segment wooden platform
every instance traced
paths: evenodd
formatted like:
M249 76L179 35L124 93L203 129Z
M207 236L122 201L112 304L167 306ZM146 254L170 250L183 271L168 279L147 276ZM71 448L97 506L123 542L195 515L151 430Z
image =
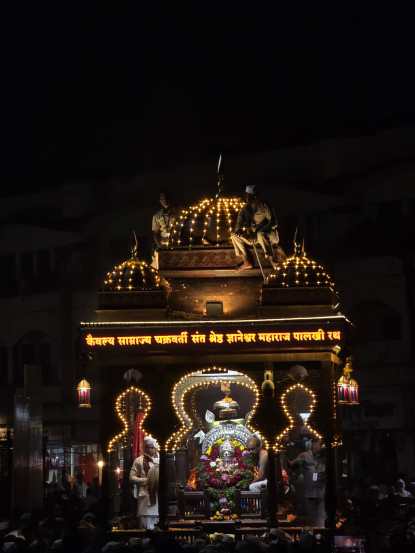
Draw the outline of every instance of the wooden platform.
M255 519L249 519L226 521L220 521L205 519L193 519L182 520L178 519L170 522L168 532L180 538L196 537L202 534L225 533L235 535L235 537L241 539L246 535L253 535L260 536L268 532L267 520L257 518ZM145 535L147 531L144 529L114 529L110 533L111 539L118 541L123 540L127 540L132 537L139 537ZM289 534L295 534L301 532L306 528L316 533L323 533L327 530L321 527L299 526L290 526L286 520L280 520L278 523L279 527Z

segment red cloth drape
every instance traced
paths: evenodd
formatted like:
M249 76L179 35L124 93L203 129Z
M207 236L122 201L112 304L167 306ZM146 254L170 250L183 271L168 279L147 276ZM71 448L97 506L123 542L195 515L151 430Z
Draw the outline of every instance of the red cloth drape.
M89 485L93 482L93 478L97 475L97 471L96 460L92 452L87 454L79 456L79 468L83 475L85 483Z

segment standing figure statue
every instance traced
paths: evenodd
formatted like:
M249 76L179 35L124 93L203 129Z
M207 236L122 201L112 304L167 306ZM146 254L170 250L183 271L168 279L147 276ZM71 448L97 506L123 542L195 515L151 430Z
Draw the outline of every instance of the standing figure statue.
M130 471L130 481L135 485L137 502L137 516L139 520L140 528L153 529L157 523L159 518L158 499L159 471L159 457L156 441L150 437L144 437L144 453L135 459Z
M232 243L234 247L236 256L243 258L240 268L242 270L253 268L252 258L247 249L247 245L259 245L263 251L267 259L269 259L273 267L279 262L285 259L285 255L282 249L279 245L279 238L277 230L277 222L274 210L265 202L259 198L253 185L248 185L245 190L246 194L246 204L240 211L238 215L235 229L231 236Z
M153 215L152 222L152 229L154 245L156 250L167 247L169 243L169 239L171 230L175 221L175 215L174 210L170 204L168 196L166 192L160 192L159 200L161 208Z

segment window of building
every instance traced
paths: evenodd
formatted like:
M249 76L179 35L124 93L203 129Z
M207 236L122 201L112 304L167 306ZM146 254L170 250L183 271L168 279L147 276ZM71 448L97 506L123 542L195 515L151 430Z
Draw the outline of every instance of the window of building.
M50 344L46 342L39 344L38 349L38 359L42 372L42 378L43 384L48 385L56 384L58 380L56 371L53 368L51 361L51 351Z
M21 268L21 277L25 285L29 285L33 282L35 274L34 273L34 255L31 253L25 253L21 255L20 263L21 263L20 270Z
M24 336L16 345L14 349L14 382L16 386L21 387L24 385L24 366L25 364L38 366L41 374L41 383L46 386L58 384L60 379L57 370L52 361L50 338L46 334L39 332L33 332Z
M7 347L3 346L0 346L0 385L7 385L8 383L8 351Z
M17 292L16 263L15 255L10 254L0 256L0 265L1 269L0 274L0 295L7 297L11 295L15 295Z
M51 258L50 251L45 249L46 250L39 250L37 253L37 274L42 278L48 278L51 274L52 271L51 266Z

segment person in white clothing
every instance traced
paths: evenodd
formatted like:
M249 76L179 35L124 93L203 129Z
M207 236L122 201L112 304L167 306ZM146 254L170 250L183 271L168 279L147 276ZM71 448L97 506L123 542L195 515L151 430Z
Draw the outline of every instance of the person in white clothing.
M154 529L159 517L158 500L159 468L159 457L156 440L147 436L144 440L144 453L135 459L130 471L130 480L135 486L137 492L137 515L139 522L141 528L150 529Z
M262 446L262 442L257 436L253 435L249 440L247 444L247 451L254 456L257 464L257 468L256 475L254 479L249 486L249 490L255 492L260 492L262 488L266 488L267 486L268 453Z

